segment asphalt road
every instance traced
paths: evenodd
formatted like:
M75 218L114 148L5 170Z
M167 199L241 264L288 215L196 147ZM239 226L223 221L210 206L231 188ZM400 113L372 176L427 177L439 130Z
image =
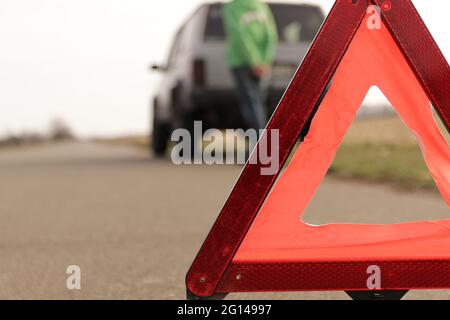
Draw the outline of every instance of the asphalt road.
M183 299L185 294L184 275L215 218L241 169L237 166L173 166L170 161L153 159L144 151L128 147L80 143L74 143L13 150L0 150L0 299ZM416 220L449 218L449 210L437 194L430 192L408 192L395 190L391 187L336 180L328 177L306 213L306 220L311 223L350 222L387 223ZM347 299L346 294L339 293L233 294L229 298ZM66 287L66 268L70 265L80 265L82 273L82 289L70 292ZM411 292L407 299L450 299L450 292L443 291Z

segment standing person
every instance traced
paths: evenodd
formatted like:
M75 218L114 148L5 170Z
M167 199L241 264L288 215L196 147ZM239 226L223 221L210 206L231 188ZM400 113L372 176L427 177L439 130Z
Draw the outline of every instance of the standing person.
M227 52L227 62L232 72L241 106L241 111L249 127L257 130L264 129L267 123L267 115L265 105L265 93L266 89L264 84L270 73L271 66L273 61L278 40L278 36L276 27L272 13L268 5L259 0L233 0L224 6L224 19L228 45Z

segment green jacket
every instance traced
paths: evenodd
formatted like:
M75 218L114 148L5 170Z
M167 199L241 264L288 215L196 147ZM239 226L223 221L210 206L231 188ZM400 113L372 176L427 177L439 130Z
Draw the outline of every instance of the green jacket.
M233 0L224 6L223 13L228 45L227 52L227 59L228 65L232 68L247 66L251 67L265 65L270 66L273 62L275 52L278 39L277 30L272 13L268 5L259 0Z

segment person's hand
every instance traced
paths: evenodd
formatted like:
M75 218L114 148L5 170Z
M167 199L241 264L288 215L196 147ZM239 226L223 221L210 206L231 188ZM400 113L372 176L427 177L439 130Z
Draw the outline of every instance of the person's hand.
M261 79L268 75L270 72L270 67L265 65L260 65L262 66L257 66L252 68L252 72L255 77L259 79Z

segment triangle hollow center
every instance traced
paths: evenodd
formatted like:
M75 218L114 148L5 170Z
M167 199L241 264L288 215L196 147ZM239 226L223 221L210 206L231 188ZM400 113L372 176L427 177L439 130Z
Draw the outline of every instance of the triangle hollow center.
M377 86L391 103L404 123L416 137L423 154L425 162L446 204L450 206L450 150L434 119L428 98L386 27L382 25L381 29L370 30L363 21L331 80L331 85L312 122L309 133L296 152L289 166L279 177L249 230L233 260L235 262L300 260L305 261L364 259L439 258L448 257L450 253L450 220L384 225L353 225L337 224L318 226L304 224L301 217L323 180L370 87Z

